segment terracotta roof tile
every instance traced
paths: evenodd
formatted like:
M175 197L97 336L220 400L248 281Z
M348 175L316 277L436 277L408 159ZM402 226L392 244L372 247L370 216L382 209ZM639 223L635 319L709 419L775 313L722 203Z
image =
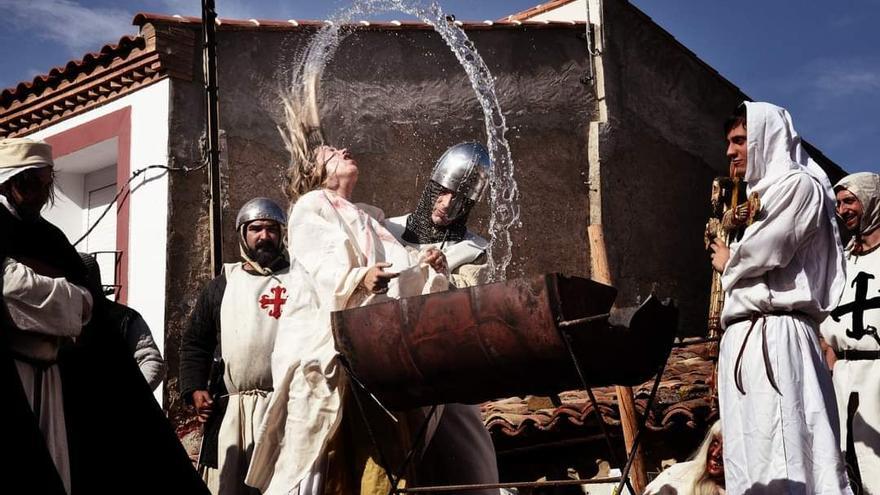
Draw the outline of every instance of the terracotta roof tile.
M127 57L132 51L145 48L145 40L139 36L124 36L115 44L104 45L99 51L86 54L82 59L69 61L66 65L53 68L47 74L35 76L31 81L21 82L14 87L4 89L0 95L0 108L8 108L16 100L23 101L32 95L39 97L47 88L54 89L64 81L74 81L81 74L88 74L98 67L107 67L114 59Z
M712 364L708 357L708 344L699 344L673 350L659 387L656 402L647 424L648 428L655 431L667 430L674 427L700 428L717 417L717 412L709 396L708 380L712 372ZM486 426L494 436L523 436L555 431L564 426L595 426L593 407L585 391L570 391L559 394L561 405L555 408L549 399L540 397L508 398L482 404L481 409ZM620 421L616 395L613 386L593 389L605 424L619 425ZM637 409L643 415L653 382L647 382L633 389Z

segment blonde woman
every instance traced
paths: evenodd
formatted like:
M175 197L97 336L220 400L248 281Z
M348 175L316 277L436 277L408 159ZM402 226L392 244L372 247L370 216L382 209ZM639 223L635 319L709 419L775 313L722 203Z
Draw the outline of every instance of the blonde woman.
M340 465L340 455L352 455L351 451L339 454L337 430L342 416L342 393L345 383L338 362L329 322L331 312L396 298L447 289L449 283L441 272L446 262L440 251L420 255L409 252L379 223L385 218L380 209L350 202L359 174L357 162L349 151L324 144L319 132L300 129L287 142L292 158L285 191L293 204L289 217L289 246L292 262L301 264L313 280L321 303L321 310L313 314L301 314L289 322L288 328L279 330L272 361L275 395L260 434L247 481L265 494L292 494L356 493L356 485L384 482L384 475L373 465L372 482L360 468Z
M666 469L646 487L644 495L720 495L725 493L723 453L723 442L721 432L721 424L719 420L710 427L709 431L698 449L688 461L675 464Z

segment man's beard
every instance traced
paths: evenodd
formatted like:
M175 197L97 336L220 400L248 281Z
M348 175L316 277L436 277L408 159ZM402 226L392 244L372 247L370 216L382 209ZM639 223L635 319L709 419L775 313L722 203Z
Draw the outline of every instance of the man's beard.
M277 246L269 242L265 242L257 245L251 252L251 258L262 267L269 267L280 255L280 251Z

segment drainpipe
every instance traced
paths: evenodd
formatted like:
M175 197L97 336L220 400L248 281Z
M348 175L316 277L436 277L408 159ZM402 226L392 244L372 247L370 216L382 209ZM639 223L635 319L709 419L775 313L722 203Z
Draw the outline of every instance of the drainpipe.
M210 185L210 230L212 271L214 276L219 276L222 270L222 218L220 180L220 151L217 74L216 61L216 13L214 0L202 0L203 62L205 95L206 93L206 129L208 160L208 177Z
M613 285L605 241L602 217L600 135L601 126L606 125L608 121L608 112L605 88L603 53L605 47L604 24L604 0L586 0L588 56L590 61L590 75L588 79L591 83L598 106L597 110L598 120L590 122L588 155L589 165L589 211L590 223L587 230L590 256L591 278L602 283ZM647 485L647 476L643 449L635 441L638 431L638 415L635 405L632 387L616 386L615 390L618 398L618 405L626 452L628 456L635 453L630 472L630 481L636 494L642 493Z

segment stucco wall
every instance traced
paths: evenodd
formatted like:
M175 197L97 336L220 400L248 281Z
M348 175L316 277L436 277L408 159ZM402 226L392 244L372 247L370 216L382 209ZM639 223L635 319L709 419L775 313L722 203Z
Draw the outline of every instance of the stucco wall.
M438 35L423 29L371 30L358 31L344 41L324 76L321 113L328 138L339 146L348 146L358 158L361 176L353 199L382 207L389 216L401 214L414 208L434 161L451 145L467 139L485 140L482 114L464 73ZM522 228L514 233L514 264L510 276L558 271L586 276L589 269L585 232L588 219L587 176L587 128L597 108L590 89L579 80L589 71L582 28L573 27L484 29L468 32L493 74L504 114L521 194ZM283 201L279 183L288 159L276 127L280 117L277 105L279 90L286 82L291 56L313 30L290 31L250 30L220 30L218 40L221 127L226 131L229 164L224 181L228 200L224 206L224 258L231 262L237 258L233 221L238 208L249 198L260 195ZM176 295L168 301L169 328L167 356L171 365L170 400L173 415L179 405L176 398L177 350L182 326L190 314L199 291L209 277L208 215L205 175L171 176L168 291ZM178 164L198 162L198 137L203 128L203 107L200 83L173 81L170 137L173 160ZM485 202L473 213L472 224L477 232L486 234L488 209Z
M604 5L605 46L602 55L609 120L601 125L599 144L602 216L612 271L623 300L634 302L656 290L659 295L677 299L681 310L680 333L692 335L704 333L710 275L709 259L703 248L703 231L708 213L708 202L712 177L728 173L722 124L725 118L745 96L685 49L643 14L624 2L606 1Z

